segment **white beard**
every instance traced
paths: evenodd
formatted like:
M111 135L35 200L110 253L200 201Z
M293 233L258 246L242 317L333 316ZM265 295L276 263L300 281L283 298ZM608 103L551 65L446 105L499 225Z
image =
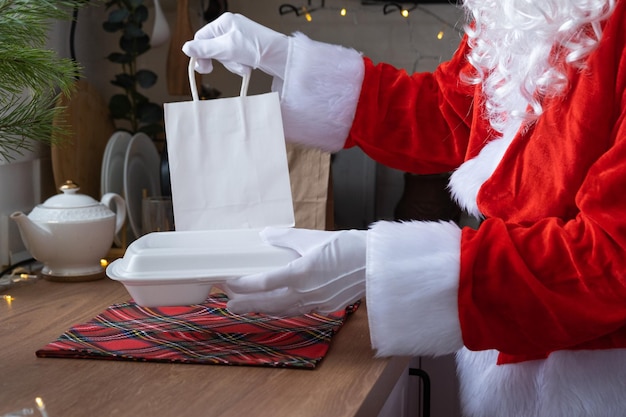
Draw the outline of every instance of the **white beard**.
M583 67L585 58L596 48L601 36L600 23L609 16L614 8L616 0L464 0L464 7L470 20L475 22L475 26L466 28L472 49L468 57L475 70L475 74L464 74L466 81L482 85L485 110L491 126L500 137L497 143L491 143L475 158L462 165L451 177L450 190L457 203L472 215L480 217L476 202L477 193L484 182L493 174L508 146L524 122L532 122L542 114L542 98L562 95L567 88L566 72L569 66Z
M475 24L475 28L467 28L472 48L469 58L476 70L474 82L482 82L486 106L492 127L501 134L509 123L519 124L520 120L531 120L542 114L541 101L543 97L562 94L567 86L566 65L582 65L584 60L596 46L601 35L600 22L608 16L614 7L615 0L464 0L464 7ZM593 31L583 30L591 27Z

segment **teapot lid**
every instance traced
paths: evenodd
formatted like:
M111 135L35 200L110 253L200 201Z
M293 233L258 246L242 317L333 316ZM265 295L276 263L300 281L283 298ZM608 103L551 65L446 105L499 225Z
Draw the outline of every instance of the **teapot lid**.
M69 179L58 189L63 193L52 196L45 201L42 206L48 208L68 208L92 206L100 203L88 195L82 194L78 194L79 186Z

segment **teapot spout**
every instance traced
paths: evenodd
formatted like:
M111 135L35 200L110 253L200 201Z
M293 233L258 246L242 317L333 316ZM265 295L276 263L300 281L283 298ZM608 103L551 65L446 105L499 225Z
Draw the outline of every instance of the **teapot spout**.
M37 260L41 257L37 248L45 247L45 245L53 243L52 240L52 234L50 230L45 227L34 222L25 214L22 212L18 211L11 214L10 218L16 222L23 242L26 248Z

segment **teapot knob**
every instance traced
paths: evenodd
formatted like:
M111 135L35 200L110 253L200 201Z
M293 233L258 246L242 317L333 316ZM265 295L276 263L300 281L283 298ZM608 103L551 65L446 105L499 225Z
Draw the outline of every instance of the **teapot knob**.
M59 190L63 192L69 191L74 192L76 192L80 189L78 185L71 180L66 180L65 183L60 186Z

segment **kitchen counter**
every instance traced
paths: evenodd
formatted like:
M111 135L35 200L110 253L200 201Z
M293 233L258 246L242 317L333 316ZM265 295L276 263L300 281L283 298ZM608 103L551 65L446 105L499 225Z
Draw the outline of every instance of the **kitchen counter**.
M115 281L106 278L98 281L75 283L51 282L42 279L0 292L11 295L13 299L0 298L0 416L31 407L37 416L35 397L43 398L49 417L144 417L205 416L306 417L377 416L390 393L409 363L409 358L375 359L370 347L366 303L362 304L333 339L328 353L315 370L285 369L239 366L174 364L104 360L44 358L36 358L35 351L55 339L72 325L89 320L113 303L125 301L130 298L124 287Z

